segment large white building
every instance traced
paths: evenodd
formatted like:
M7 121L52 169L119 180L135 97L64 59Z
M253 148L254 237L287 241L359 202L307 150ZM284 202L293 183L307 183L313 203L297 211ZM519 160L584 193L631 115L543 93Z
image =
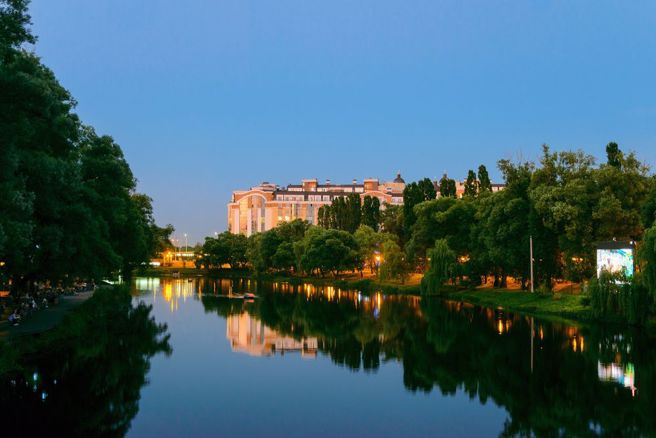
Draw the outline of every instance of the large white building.
M366 196L377 197L381 204L401 205L403 201L403 191L405 187L405 182L399 173L393 181L381 182L377 179L366 179L360 184L356 179L349 184L332 184L329 179L321 185L317 179L304 179L301 184L293 184L283 187L266 182L245 191L234 191L231 200L227 207L228 211L228 227L229 231L236 234L240 233L249 236L254 233L266 231L275 227L281 222L302 219L316 225L318 221L318 211L321 206L330 205L335 198L347 196L354 193L359 195L363 200Z
M231 200L227 205L228 215L228 229L231 233L249 236L257 232L264 232L276 227L279 223L301 218L311 224L317 224L319 208L332 203L334 199L356 193L363 199L367 196L378 198L383 209L387 205L403 205L403 192L406 185L401 175L397 174L396 178L390 181L382 182L374 178L365 179L361 184L355 179L349 184L334 184L329 180L322 184L316 179L304 179L301 184L292 184L282 187L265 181L258 186L242 191L234 191ZM456 181L456 197L461 198L464 194L464 181ZM504 188L504 184L492 184L492 191L496 192ZM433 182L439 197L439 181Z

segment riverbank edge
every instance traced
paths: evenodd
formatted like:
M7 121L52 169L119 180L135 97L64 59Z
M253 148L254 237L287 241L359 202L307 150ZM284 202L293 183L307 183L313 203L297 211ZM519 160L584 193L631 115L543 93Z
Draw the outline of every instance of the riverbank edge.
M581 294L553 293L543 293L504 289L458 289L448 285L442 293L425 295L519 314L568 323L589 324L608 324L622 326L631 326L627 322L620 319L601 319L593 317L588 296ZM307 277L279 274L267 274L255 275L249 269L237 270L202 270L194 268L171 269L167 268L149 268L137 273L138 276L171 277L175 271L181 276L206 276L212 278L246 278L256 280L297 284L306 283L318 286L330 286L346 289L356 289L366 294L380 292L389 295L402 295L421 296L420 284L403 284L381 281L369 278L361 279L342 279ZM656 321L652 320L645 325L651 331L656 330Z
M572 323L621 323L621 321L603 321L593 318L590 306L585 302L589 300L587 296L581 295L555 293L551 294L541 293L533 293L524 291L503 289L474 289L448 293L442 296L448 299L473 305L501 310L509 312L551 320Z
M228 278L234 279L241 278L272 282L284 282L292 284L300 284L305 283L317 286L331 286L343 289L358 289L364 293L381 292L386 294L420 295L420 284L401 284L397 282L386 282L371 278L353 279L343 279L326 277L322 278L277 274L255 274L249 270L204 270L192 268L171 269L167 268L149 268L135 272L135 276L160 277L173 277L175 272L182 277L191 277Z
M15 326L11 325L8 321L4 321L0 322L0 339L10 339L18 337L37 335L54 329L59 326L68 315L80 307L94 295L95 291L81 292L75 295L60 297L58 303L50 306L46 309L42 309L28 319Z

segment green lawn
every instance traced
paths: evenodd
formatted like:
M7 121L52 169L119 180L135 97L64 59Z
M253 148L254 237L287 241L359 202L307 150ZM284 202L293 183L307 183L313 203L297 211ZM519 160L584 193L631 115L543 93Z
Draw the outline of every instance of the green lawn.
M590 319L590 307L585 296L569 294L552 294L532 293L524 291L498 289L478 289L448 294L449 298L487 307L497 308L539 316L546 316L570 319L585 320Z

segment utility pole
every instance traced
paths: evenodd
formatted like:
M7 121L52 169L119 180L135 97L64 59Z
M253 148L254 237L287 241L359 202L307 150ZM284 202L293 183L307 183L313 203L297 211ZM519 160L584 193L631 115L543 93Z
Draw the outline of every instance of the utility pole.
M533 254L533 240L531 235L530 238L530 273L531 289L531 293L534 293L534 269L533 265L534 261Z

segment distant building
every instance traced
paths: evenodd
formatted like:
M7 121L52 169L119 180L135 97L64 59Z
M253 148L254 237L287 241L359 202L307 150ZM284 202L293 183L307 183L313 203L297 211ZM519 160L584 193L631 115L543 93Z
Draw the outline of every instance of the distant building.
M304 179L301 184L292 184L282 187L265 181L258 186L242 191L234 191L231 200L228 204L228 230L234 234L243 234L247 236L275 228L278 224L296 219L302 219L311 224L317 224L319 207L332 204L334 199L356 193L362 198L369 196L378 198L381 204L403 205L403 192L407 183L399 173L393 181L381 182L375 178L366 179L361 183L354 179L350 184L334 184L329 180L322 184L316 179ZM464 194L464 181L456 181L456 196L461 199ZM505 188L504 184L492 184L492 192L497 192ZM433 181L439 198L439 181Z
M365 179L361 184L354 180L349 184L332 184L329 179L321 185L317 179L304 179L301 184L293 184L283 187L265 182L246 191L234 191L231 201L228 205L228 228L231 233L250 235L257 232L263 232L276 227L279 223L299 219L305 220L311 224L318 224L318 211L321 206L330 205L335 198L348 196L353 193L359 194L361 198L369 196L378 198L381 204L402 205L405 182L399 173L394 180L387 182L381 182L377 179Z

